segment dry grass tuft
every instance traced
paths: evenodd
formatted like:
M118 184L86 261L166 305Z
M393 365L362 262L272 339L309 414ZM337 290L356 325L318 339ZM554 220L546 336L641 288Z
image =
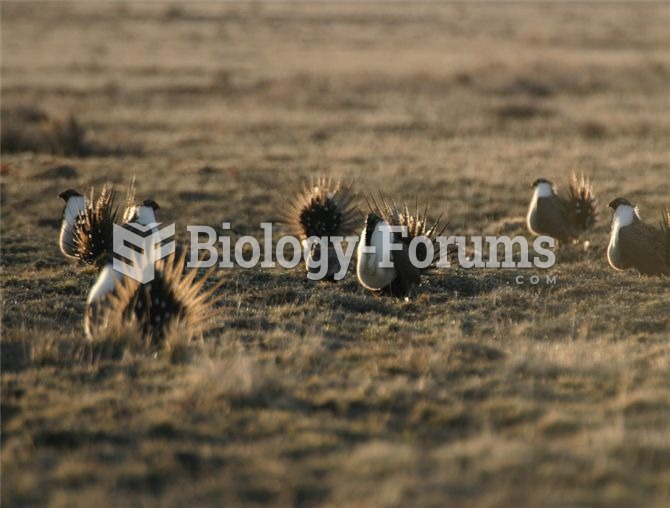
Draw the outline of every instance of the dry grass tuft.
M271 363L259 361L247 354L241 353L230 358L216 359L202 358L194 364L185 379L186 386L177 389L177 397L188 410L209 411L214 405L229 410L242 407L263 407L280 402L279 398L286 388L288 381Z
M0 144L2 153L18 153L23 152L46 153L56 155L81 157L135 154L139 152L137 145L123 148L117 147L109 147L95 141L90 140L86 129L74 115L69 115L66 119L52 118L44 112L38 109L21 106L16 107L3 107Z

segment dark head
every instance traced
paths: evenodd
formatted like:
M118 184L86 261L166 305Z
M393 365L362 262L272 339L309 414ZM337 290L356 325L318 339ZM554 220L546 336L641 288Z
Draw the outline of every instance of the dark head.
M610 202L608 206L614 210L616 210L619 206L623 205L633 207L634 209L635 205L634 205L626 199L621 197L618 197Z
M144 206L152 208L155 211L159 209L159 205L153 200L149 200L151 199L147 200L146 200L140 203L140 206Z
M538 178L540 179L536 179L532 184L533 189L534 188L538 186L541 183L546 183L553 186L552 182L548 180L543 178Z
M81 197L82 195L78 192L77 191L72 189L67 189L69 190L64 191L59 194L59 197L65 201L67 203L68 200L72 197Z

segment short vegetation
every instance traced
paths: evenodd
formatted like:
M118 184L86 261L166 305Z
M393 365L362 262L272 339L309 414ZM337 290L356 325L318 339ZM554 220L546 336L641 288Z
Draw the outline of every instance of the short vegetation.
M668 8L661 4L390 4L104 4L2 3L2 304L2 506L414 506L661 507L670 504L670 280L611 270L606 261L610 199L621 195L640 205L644 219L655 223L670 200ZM157 199L164 223L176 222L179 240L186 240L186 224L231 225L232 236L261 235L260 222L278 222L284 204L314 175L352 180L360 191L380 191L400 203L420 198L436 217L443 211L449 234L525 234L523 219L536 177L566 183L572 170L589 175L602 204L589 251L561 249L557 266L548 270L443 270L425 280L412 301L377 297L359 286L352 271L342 283L307 282L304 269L219 270L212 278L222 284L213 329L189 341L176 329L158 347L121 328L86 342L83 329L84 306L96 270L65 260L58 250L62 190L114 184L120 189L136 174L138 199Z

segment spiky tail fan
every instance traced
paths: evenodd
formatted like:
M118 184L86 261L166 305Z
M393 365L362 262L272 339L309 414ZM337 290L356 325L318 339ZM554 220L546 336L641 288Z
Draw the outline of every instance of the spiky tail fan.
M335 181L330 178L322 177L311 181L310 185L305 185L302 191L298 193L282 214L282 220L289 228L292 234L302 241L313 236L321 237L326 236L344 236L354 233L361 220L354 203L355 194L352 190L352 184L345 185L339 180Z
M598 211L597 206L598 202L589 179L582 174L579 179L573 171L571 178L569 191L571 201L574 206L576 224L580 231L585 231L591 228L596 222L598 215Z
M397 233L396 240L408 244L416 237L426 237L433 244L433 258L430 264L420 271L429 273L434 269L437 262L449 252L441 252L441 246L437 239L442 236L449 224L441 226L442 214L433 223L428 220L428 205L422 211L418 208L418 198L415 202L415 209L413 215L406 204L399 208L394 201L388 201L384 195L379 193L379 203L372 195L367 198L369 209L391 226L406 226L408 236L404 237ZM427 256L426 246L422 243L418 243L416 253L418 260L423 261Z
M174 254L157 263L155 269L155 278L148 283L140 284L129 278L125 278L110 297L110 307L114 319L135 325L144 338L153 343L160 343L175 326L190 336L201 334L211 327L211 318L215 304L221 297L213 297L223 281L203 290L213 271L196 280L197 270L193 269L184 275L185 254L176 259Z
M115 194L111 186L105 185L97 197L93 188L84 210L77 218L73 234L73 250L76 258L88 264L99 264L104 260L111 258L113 245L113 228L118 212L118 208L115 204Z

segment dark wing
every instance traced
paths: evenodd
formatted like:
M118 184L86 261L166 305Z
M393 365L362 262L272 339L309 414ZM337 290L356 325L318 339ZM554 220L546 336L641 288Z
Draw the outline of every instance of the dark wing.
M573 226L572 213L570 203L558 196L552 196L538 199L536 220L540 232L553 237L561 241L565 241L573 238L577 236Z
M670 273L665 258L665 244L662 231L641 222L637 221L636 222L619 230L619 250L623 263L634 267L643 274L648 275L655 275L663 273Z
M393 251L393 261L396 273L396 277L393 281L391 291L394 296L403 298L410 296L414 288L418 287L420 283L421 270L412 264L409 255L409 248L403 244L403 249L398 251Z

